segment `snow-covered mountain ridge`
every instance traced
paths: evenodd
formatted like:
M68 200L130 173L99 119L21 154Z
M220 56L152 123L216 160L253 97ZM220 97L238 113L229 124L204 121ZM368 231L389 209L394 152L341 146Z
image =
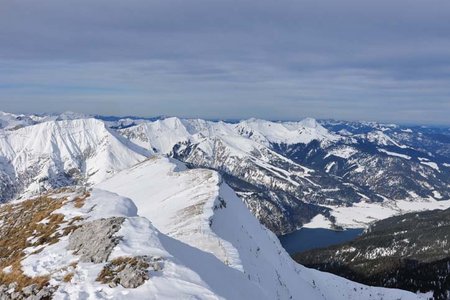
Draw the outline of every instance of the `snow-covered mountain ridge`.
M348 206L362 201L380 203L389 200L414 201L420 199L431 201L449 199L450 171L449 164L450 156L436 150L420 148L410 143L411 137L416 135L423 139L433 139L420 131L405 131L400 127L375 127L368 131L342 134L342 127L336 132L331 125L329 130L311 118L300 122L275 122L253 119L232 123L170 118L151 122L145 122L118 131L133 142L156 153L163 153L183 161L191 167L211 168L219 171L262 222L276 233L285 233L293 230L320 213L338 226L342 223L331 215L329 207ZM443 143L441 150L450 145L444 136L435 143Z
M329 274L308 269L294 263L271 231L267 230L260 222L276 233L288 232L312 220L347 226L361 225L401 211L440 208L449 204L445 133L408 131L403 128L374 129L363 132L340 129L309 119L299 122L272 122L254 119L233 123L173 118L137 121L133 124L69 114L62 117L41 117L31 122L0 129L0 154L1 198L12 202L1 206L0 255L7 255L0 260L0 293L6 297L52 296L57 299L152 298L251 299L414 299L421 296L401 291L367 287ZM44 195L29 201L24 200L40 193Z
M102 181L117 171L131 166L145 159L148 153L125 139L110 129L101 121L94 119L74 119L76 120L53 121L45 122L11 131L0 131L0 177L2 181L0 188L0 198L6 200L20 194L33 194L40 191L75 184L94 184Z
M277 234L287 233L309 222L316 216L327 219L331 226L364 226L370 219L378 219L376 215L365 213L353 221L347 217L346 211L374 205L390 215L403 211L395 203L415 201L435 202L450 199L450 130L416 127L405 127L372 123L318 121L311 119L295 122L275 122L253 119L233 123L208 121L199 119L164 118L155 120L130 118L122 119L106 118L102 120L73 113L66 113L62 115L36 116L2 114L0 119L12 125L0 131L0 175L1 179L0 198L5 201L25 193L31 194L43 189L87 182L95 184L155 153L167 155L183 161L191 168L208 168L217 170L239 195L260 221Z
M276 236L259 224L231 188L224 183L216 172L209 170L188 170L181 163L162 157L155 157L120 172L85 193L82 189L66 189L37 199L2 205L0 217L7 227L13 216L2 213L8 211L8 205L14 205L14 211L31 214L31 221L39 230L24 230L16 228L21 237L27 241L14 265L1 267L6 279L12 280L7 274L23 274L25 283L39 282L34 285L21 286L13 282L5 288L0 284L0 293L7 296L14 294L19 300L33 294L38 298L44 294L55 299L241 299L420 299L419 295L399 290L369 287L349 281L333 275L305 268L295 263L282 248ZM42 213L29 203L44 201L43 206L47 211L47 215ZM53 239L42 239L40 234L50 234Z

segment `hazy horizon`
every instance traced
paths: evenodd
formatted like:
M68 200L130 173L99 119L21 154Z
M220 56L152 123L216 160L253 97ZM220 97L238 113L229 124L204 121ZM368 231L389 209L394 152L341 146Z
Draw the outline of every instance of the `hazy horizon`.
M106 115L173 115L187 117L234 119L255 118L289 120L306 117L436 125L450 125L450 24L449 20L450 2L441 0L421 1L410 0L365 2L355 0L331 1L258 1L213 1L197 0L190 2L175 0L155 1L131 0L126 2L99 0L37 1L25 0L4 3L0 15L0 110L16 112L74 111Z
M305 119L310 118L320 121L334 121L338 122L342 121L347 122L365 122L376 123L384 125L388 125L393 124L393 125L417 127L423 126L433 128L450 128L450 124L432 124L408 122L393 122L376 120L358 119L348 119L326 118L317 118L313 116L301 116L295 119L279 119L261 118L253 116L250 116L242 118L225 118L215 117L207 118L195 116L165 115L114 115L108 114L86 113L75 111L62 111L32 112L28 113L19 111L8 111L0 110L0 112L18 115L58 115L66 113L71 113L85 115L91 117L96 117L102 119L123 119L127 118L138 119L164 119L168 118L193 119L203 119L209 121L217 122L220 121L232 123L252 119L257 119L275 122L297 122Z

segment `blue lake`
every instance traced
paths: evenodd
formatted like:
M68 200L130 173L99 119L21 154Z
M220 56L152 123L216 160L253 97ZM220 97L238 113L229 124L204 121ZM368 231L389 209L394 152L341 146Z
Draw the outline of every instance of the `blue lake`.
M364 229L349 229L341 231L337 231L329 229L319 228L301 228L301 229L279 237L281 243L285 249L289 254L293 254L304 251L319 248L321 248L346 242L354 239L362 233Z

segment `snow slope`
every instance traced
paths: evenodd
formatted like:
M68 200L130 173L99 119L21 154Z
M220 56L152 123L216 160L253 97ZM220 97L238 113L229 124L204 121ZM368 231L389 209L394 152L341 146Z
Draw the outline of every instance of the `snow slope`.
M174 145L180 142L188 142L195 143L200 141L207 137L212 138L220 136L241 136L252 140L266 146L270 146L271 143L286 144L295 144L302 143L306 144L314 140L327 143L338 140L339 136L331 133L319 124L313 119L308 118L298 122L274 122L256 119L252 119L244 120L236 124L231 123L207 121L199 119L181 119L173 117L149 122L144 122L130 128L123 129L121 133L129 138L134 142L148 149L154 149L158 152L167 154L171 152Z
M42 188L51 188L85 182L92 184L100 182L118 171L131 166L146 158L147 151L139 148L105 126L104 122L94 119L77 119L73 120L51 121L25 127L12 131L0 131L0 175L11 182L11 186L0 188L0 200L5 200L17 193L25 192L25 194L35 192Z
M197 119L167 118L145 122L118 131L135 144L158 154L165 154L180 160L195 168L209 168L219 171L261 222L278 235L291 232L309 222L318 214L329 217L329 211L337 211L334 215L341 215L338 210L363 201L372 202L377 209L383 209L384 200L418 200L432 198L439 200L449 199L447 169L433 161L417 161L416 155L430 156L393 139L396 135L389 133L391 125L385 125L370 129L367 133L340 135L338 131L331 132L313 119L307 119L297 122L276 122L254 119L244 120L237 123L214 122ZM340 220L340 224L367 222L371 215L366 213L367 218ZM355 216L360 208L354 206ZM389 214L399 213L393 208Z
M119 243L114 249L108 259L110 261L120 257L133 257L141 255L159 258L163 265L161 271L150 271L150 279L137 288L125 288L120 285L114 288L96 281L98 275L107 263L80 262L78 255L67 250L69 237L65 236L58 243L45 246L42 251L28 255L22 262L22 268L27 276L50 275L50 285L58 287L52 299L216 299L220 298L235 299L264 299L264 294L250 281L246 280L242 273L228 267L212 255L178 241L159 232L148 219L136 215L137 209L133 202L129 199L110 192L94 189L82 208L77 208L69 203L56 212L64 214L67 220L77 217L87 221L93 221L101 218L116 217L125 217L124 221L116 235L122 237ZM67 282L63 279L66 272L72 273L73 277ZM228 289L228 284L232 285L233 289Z
M334 140L336 136L329 133L321 126L311 119L296 123L290 122L281 123L252 119L235 124L222 122L214 122L197 119L187 119L169 118L145 123L118 131L134 143L155 153L168 155L176 158L194 167L211 168L227 174L238 180L243 180L256 188L248 193L237 186L232 187L241 191L240 196L247 204L262 223L275 232L279 234L295 230L315 210L322 211L323 209L310 207L307 216L302 215L305 206L319 198L329 198L321 192L335 187L338 183L336 179L325 180L320 183L320 176L310 176L314 171L280 154L269 146L273 143L292 143L309 142L315 139L324 143ZM283 213L287 211L292 212L288 217ZM354 191L352 196L358 196Z
M0 111L0 130L15 130L20 128L45 122L54 121L68 120L83 119L89 118L90 116L83 114L68 111L58 114L44 114L40 115L32 114L16 114L4 112Z
M281 246L276 236L262 226L250 213L242 202L214 171L197 169L193 170L185 170L182 165L167 158L159 158L155 157L119 173L108 180L97 185L101 189L108 190L133 199L137 207L139 216L149 219L163 234L189 245L194 249L212 254L228 270L225 275L217 276L219 271L211 271L216 267L192 261L187 265L205 281L218 298L235 299L249 299L241 291L257 294L259 299L417 299L418 296L403 291L368 287L328 274L308 269L295 264ZM178 292L175 284L172 296L176 297ZM200 298L207 298L200 295L196 295Z
M116 131L110 127L115 121L103 121L79 114L67 112L59 115L19 115L0 113L0 126L7 126L0 130L0 202L21 196L26 197L39 191L74 184L95 184L143 160L151 154L166 154L184 161L192 167L211 168L227 174L228 181L263 224L278 234L290 232L310 221L312 217L321 213L326 215L329 208L338 216L342 205L365 201L381 203L382 199L417 200L432 197L438 200L448 200L448 168L438 160L432 161L424 156L417 161L414 154L381 129L349 138L329 131L312 119L308 119L298 122L275 122L253 119L245 120L238 123L214 122L197 119L164 118L152 121L130 119L117 121L123 125L139 123L137 125ZM375 143L377 151L367 151L353 139L358 136ZM353 220L349 219L338 223L347 224ZM357 205L351 210L358 211Z
M314 119L310 118L307 118L298 122L274 122L256 119L251 119L242 121L235 126L235 130L240 134L268 146L272 143L283 144L299 144L297 143L307 144L314 140L327 143L329 142L338 140L339 136L332 134Z
M8 113L0 111L0 129L7 130L12 130L26 126L30 125L35 124L34 120L31 118L25 115L18 115L10 113Z
M450 200L443 200L439 201L431 198L429 199L415 199L414 201L402 200L398 200L394 201L390 200L386 200L380 203L371 203L363 201L354 204L350 207L342 206L328 206L332 210L331 215L335 217L336 225L346 228L367 228L372 222L388 218L397 215L405 214L411 212L431 210L439 209L442 210L450 208ZM333 228L330 223L322 222L319 226L316 222L321 219L319 218L315 220L313 219L311 223L305 224L305 227Z

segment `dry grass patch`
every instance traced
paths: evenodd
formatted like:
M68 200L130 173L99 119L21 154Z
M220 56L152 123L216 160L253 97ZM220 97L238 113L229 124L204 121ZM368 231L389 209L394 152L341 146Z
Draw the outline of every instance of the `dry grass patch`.
M75 216L66 224L68 225L64 227L63 231L63 235L65 236L70 234L78 228L81 226L74 223L82 222L80 221L84 220L84 218L80 216Z
M73 200L74 204L75 209L76 208L80 208L84 206L85 202L85 201L90 195L90 193L88 192L84 194L85 195L80 196Z
M96 280L104 284L108 284L113 287L119 284L127 288L130 287L136 287L144 283L144 281L149 279L148 275L147 270L151 265L146 261L145 257L119 257L109 262L102 270L98 276ZM130 272L125 276L121 276L121 274L126 268ZM133 277L134 281L135 282L131 282L128 278L128 280L124 277Z
M71 281L74 275L74 273L72 272L68 273L63 277L63 282L67 283Z
M36 277L32 278L23 274L20 263L24 256L23 250L28 247L42 245L47 243L51 244L57 242L59 237L57 231L64 218L62 214L51 214L57 209L61 208L63 204L63 200L55 200L45 196L30 200L24 201L17 204L7 204L0 206L0 213L2 224L0 228L0 270L11 265L11 271L7 273L3 272L0 273L0 283L7 284L14 282L18 283L18 288L22 288L31 284L36 284L41 287L47 284L48 280L48 276Z
M18 283L17 291L31 284L35 284L40 288L48 284L49 276L29 277L24 274L21 268L21 261L25 256L24 250L29 247L37 247L33 253L37 253L42 250L45 245L50 245L58 242L63 235L68 234L73 231L75 226L75 221L61 232L61 225L66 222L63 214L53 213L68 201L64 198L58 199L46 195L34 199L12 204L5 204L0 206L0 240L0 284ZM10 272L1 271L6 267L10 267Z

